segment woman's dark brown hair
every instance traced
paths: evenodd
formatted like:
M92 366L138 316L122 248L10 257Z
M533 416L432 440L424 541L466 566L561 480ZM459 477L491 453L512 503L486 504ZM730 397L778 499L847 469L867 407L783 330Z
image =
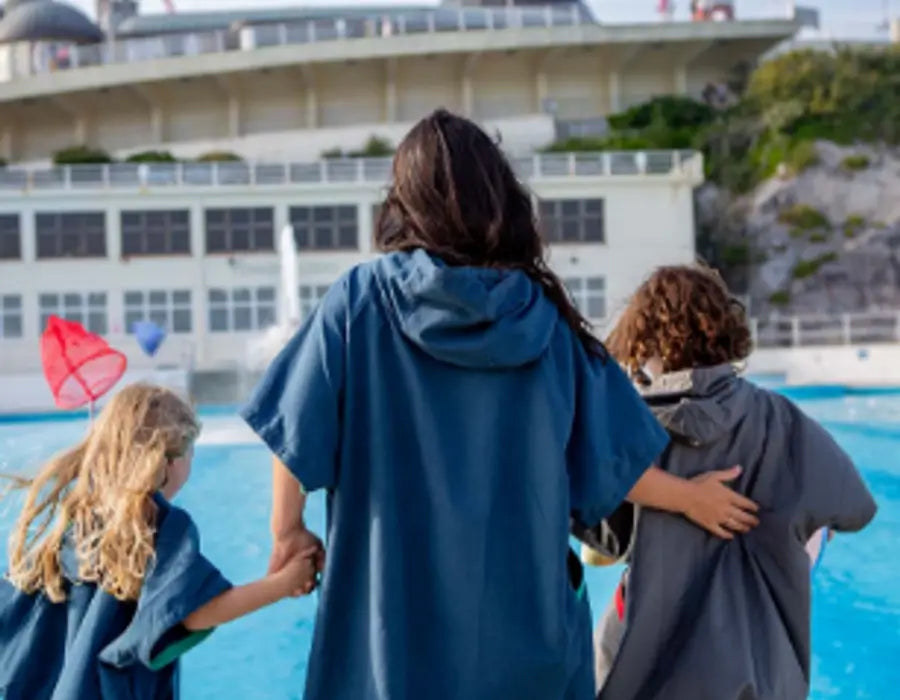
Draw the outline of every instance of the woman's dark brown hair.
M530 194L518 181L509 163L495 142L473 122L443 110L437 110L414 126L399 146L393 163L393 182L381 210L376 227L375 243L382 252L424 249L449 265L520 269L538 283L586 348L602 357L606 355L601 343L592 335L590 325L572 303L562 283L546 264L544 243L538 229Z
M664 373L713 366L745 359L751 351L751 338L743 306L731 296L725 284L714 270L700 265L661 267L637 291L606 342L609 352L632 373L638 372L648 360L657 357L662 360Z

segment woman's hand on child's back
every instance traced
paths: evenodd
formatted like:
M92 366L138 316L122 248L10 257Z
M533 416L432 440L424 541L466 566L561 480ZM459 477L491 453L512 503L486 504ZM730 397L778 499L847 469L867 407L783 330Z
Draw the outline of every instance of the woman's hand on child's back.
M728 540L733 539L735 533L747 533L759 524L757 516L758 506L751 500L739 494L729 487L728 483L734 481L741 473L741 467L734 467L726 470L709 472L695 477L690 481L692 494L684 514L692 522L720 538Z

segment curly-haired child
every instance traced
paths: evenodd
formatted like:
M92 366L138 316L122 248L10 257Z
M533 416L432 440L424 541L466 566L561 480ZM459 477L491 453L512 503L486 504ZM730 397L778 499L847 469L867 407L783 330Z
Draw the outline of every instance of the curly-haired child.
M823 528L840 531L859 531L873 518L876 506L849 457L822 428L783 397L740 378L736 365L748 357L752 341L743 309L713 270L698 266L659 268L638 290L608 340L609 350L641 387L644 398L673 439L659 466L677 477L691 477L719 464L740 464L743 468L732 487L760 505L759 526L741 535L716 537L664 511L641 510L630 555L630 567L597 633L597 671L601 699L636 698L643 700L796 700L807 697L810 677L810 563L805 546L812 535ZM621 515L609 521L630 528L631 519Z

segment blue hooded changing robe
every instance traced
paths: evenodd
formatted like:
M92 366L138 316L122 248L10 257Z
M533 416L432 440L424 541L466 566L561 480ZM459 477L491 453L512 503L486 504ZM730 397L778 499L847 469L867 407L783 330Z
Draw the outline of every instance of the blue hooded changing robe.
M178 697L178 657L207 636L210 632L189 633L179 624L192 612L230 588L230 584L200 552L198 531L187 514L158 496L154 499L158 509L155 556L136 602L122 602L92 584L71 583L77 579L77 569L71 548L63 551L63 569L68 581L66 601L54 604L43 594L25 594L5 579L0 580L0 698L8 700L171 700Z
M319 308L271 366L243 415L307 490L328 489L328 555L306 684L306 700L582 700L594 696L590 620L586 598L572 590L566 568L570 512L593 524L612 511L667 443L666 435L615 363L590 356L537 284L520 271L450 267L422 252L391 254L351 271L328 292Z

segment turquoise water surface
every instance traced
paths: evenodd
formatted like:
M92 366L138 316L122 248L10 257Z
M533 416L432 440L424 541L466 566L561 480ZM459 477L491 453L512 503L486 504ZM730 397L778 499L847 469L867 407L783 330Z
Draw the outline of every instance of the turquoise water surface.
M894 549L900 529L900 393L849 393L837 388L788 392L810 415L823 422L856 461L881 507L877 519L862 535L835 538L815 579L814 616L814 680L812 697L884 700L897 696L900 680L900 555ZM188 700L301 698L316 601L312 597L287 601L217 631L206 643L188 655L184 662L183 697ZM270 473L268 455L260 445L205 445L198 447L192 479L176 502L191 512L200 529L206 554L235 582L249 581L265 570L268 556L268 518ZM84 421L3 422L0 418L0 471L28 469L56 450L74 442L85 429ZM618 571L592 569L588 573L591 596L598 616L611 595ZM324 522L324 502L315 496L308 505L309 523L320 531ZM0 508L0 555L8 534L14 504L10 502Z

